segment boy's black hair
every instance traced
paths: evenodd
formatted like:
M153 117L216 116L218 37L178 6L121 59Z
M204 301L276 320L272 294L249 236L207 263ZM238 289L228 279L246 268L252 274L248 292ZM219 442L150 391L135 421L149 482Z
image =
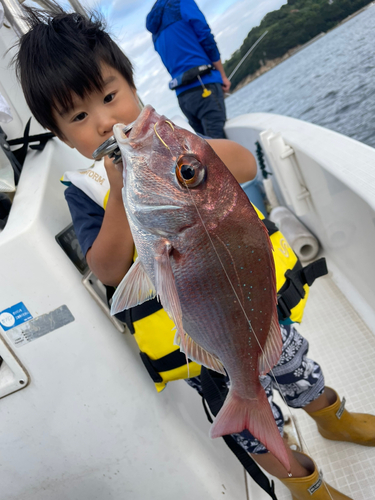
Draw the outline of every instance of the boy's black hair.
M92 13L87 17L77 13L65 13L62 9L60 14L54 15L35 9L28 9L27 16L27 21L31 28L20 40L18 53L15 59L16 69L27 103L34 116L40 124L62 138L64 138L54 119L53 110L70 110L73 106L73 93L82 98L92 91L103 89L103 81L101 73L100 64L105 63L118 71L126 80L131 87L135 88L133 77L133 69L129 60L105 30L105 26L99 14Z

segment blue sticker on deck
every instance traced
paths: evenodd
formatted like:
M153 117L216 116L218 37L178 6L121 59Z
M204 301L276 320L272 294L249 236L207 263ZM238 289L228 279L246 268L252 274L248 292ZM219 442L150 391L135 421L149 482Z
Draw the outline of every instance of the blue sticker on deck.
M5 332L23 323L32 319L32 316L26 307L21 301L19 303L11 307L0 312L0 325Z
M63 305L54 310L30 320L7 331L7 336L16 347L20 347L49 333L74 321L75 319L66 305Z

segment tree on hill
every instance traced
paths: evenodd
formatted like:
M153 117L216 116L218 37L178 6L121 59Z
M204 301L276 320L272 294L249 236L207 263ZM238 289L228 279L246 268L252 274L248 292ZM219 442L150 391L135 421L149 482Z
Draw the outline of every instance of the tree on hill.
M267 35L249 56L245 60L232 78L232 90L246 77L255 73L265 60L271 60L281 57L291 49L304 44L316 36L331 29L344 19L369 3L369 0L288 0L280 9L267 13L261 22L259 26L255 27L249 32L242 45L224 64L226 74L230 75L237 65L260 36L268 29Z

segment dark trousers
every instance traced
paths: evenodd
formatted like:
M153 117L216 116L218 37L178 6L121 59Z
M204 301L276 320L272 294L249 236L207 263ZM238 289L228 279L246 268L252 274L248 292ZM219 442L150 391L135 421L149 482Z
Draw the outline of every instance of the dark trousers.
M213 138L226 138L224 128L226 117L226 113L224 101L224 96L221 84L217 83L205 84L206 88L211 91L211 95L207 97L202 97L203 90L202 86L195 87L184 92L177 96L179 103L181 109L187 118L191 127L198 133Z

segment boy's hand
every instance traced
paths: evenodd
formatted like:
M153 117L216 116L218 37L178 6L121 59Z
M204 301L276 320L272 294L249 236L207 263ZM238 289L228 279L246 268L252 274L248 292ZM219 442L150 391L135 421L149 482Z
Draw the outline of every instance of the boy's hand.
M108 177L110 185L110 191L101 228L97 237L91 247L86 253L86 257L89 267L98 278L106 285L117 286L128 270L132 262L134 250L134 245L132 236L126 215L121 192L123 186L122 167L122 163L115 165L107 155L104 159L104 164Z
M122 197L121 192L123 185L122 163L115 165L112 160L107 155L104 159L104 164L107 174L110 185L111 195Z

